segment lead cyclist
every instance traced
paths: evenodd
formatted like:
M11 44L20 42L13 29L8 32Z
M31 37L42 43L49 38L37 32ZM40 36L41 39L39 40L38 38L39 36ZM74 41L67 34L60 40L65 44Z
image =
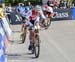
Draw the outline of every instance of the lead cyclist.
M40 26L39 26L39 17L37 12L33 6L31 9L28 6L25 7L25 10L24 13L22 15L23 17L25 17L24 21L25 23L24 23L24 27L23 28L25 28L27 24L29 26L29 40L30 40L29 48L28 48L30 50L32 49L32 43L33 43L33 40L32 40L32 34L33 34L33 31L32 31L33 29L32 29L34 27L35 29L40 29ZM36 26L35 25L36 25ZM35 27L34 26L35 26ZM24 31L25 31L25 30Z

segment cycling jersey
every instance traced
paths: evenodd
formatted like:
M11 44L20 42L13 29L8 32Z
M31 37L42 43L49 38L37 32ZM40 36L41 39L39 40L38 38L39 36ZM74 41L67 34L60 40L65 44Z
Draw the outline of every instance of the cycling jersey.
M36 18L36 14L37 16L35 9L33 9L31 10L32 14L30 17L30 20L35 20Z
M46 4L43 8L43 11L44 15L48 15L48 17L53 17L54 14L53 9L53 8L47 5Z

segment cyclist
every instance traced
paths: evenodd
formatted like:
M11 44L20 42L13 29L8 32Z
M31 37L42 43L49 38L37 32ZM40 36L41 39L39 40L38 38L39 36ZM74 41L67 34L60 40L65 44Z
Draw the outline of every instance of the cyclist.
M50 6L46 5L44 6L43 9L45 15L48 15L48 17L53 17L54 13L53 10L53 4L48 5Z
M25 6L24 9L24 10L21 15L23 22L22 27L22 31L24 31L25 24L28 23L29 23L29 18L31 15L31 11L29 6ZM31 25L31 24L30 23L30 25Z
M32 25L30 28L30 33L29 38L30 40L30 44L28 49L31 50L33 45L33 38L34 34L32 30L32 27L33 27L38 30L40 29L39 22L39 18L40 20L39 15L33 6L32 8L31 6L31 11L32 15L28 18L30 18L30 23L32 23ZM35 39L34 38L34 40L35 40ZM35 44L35 41L34 42Z

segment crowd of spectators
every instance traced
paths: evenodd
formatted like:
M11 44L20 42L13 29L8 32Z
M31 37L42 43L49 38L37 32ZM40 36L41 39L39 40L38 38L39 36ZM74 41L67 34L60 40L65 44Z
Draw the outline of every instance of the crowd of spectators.
M54 5L54 8L71 8L72 6L75 6L75 0L73 0L72 4L71 4L70 0L49 0L47 2L48 5L53 4ZM73 5L72 5L73 4Z
M75 6L75 0L73 0L72 5L73 3L74 8Z

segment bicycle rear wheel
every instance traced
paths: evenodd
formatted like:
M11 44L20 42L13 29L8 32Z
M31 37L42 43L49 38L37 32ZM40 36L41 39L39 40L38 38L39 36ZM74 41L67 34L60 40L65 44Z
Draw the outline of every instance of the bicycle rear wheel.
M51 24L51 18L48 18L47 21L47 26L48 28Z

